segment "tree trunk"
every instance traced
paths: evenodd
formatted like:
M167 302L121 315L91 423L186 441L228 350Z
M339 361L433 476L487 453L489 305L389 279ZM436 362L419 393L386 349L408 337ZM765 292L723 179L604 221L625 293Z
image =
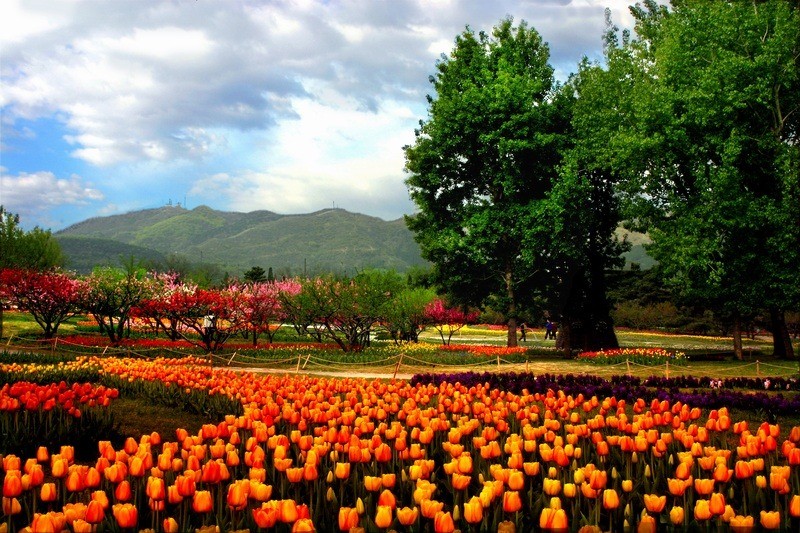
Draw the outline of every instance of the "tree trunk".
M507 328L507 347L515 347L518 345L517 332L517 319L513 316L509 318Z
M517 347L517 310L512 266L509 262L506 267L506 271L504 276L506 287L506 293L508 300L508 305L507 314L508 318L507 341L507 347Z
M794 351L789 332L786 323L784 310L776 308L770 308L770 315L772 327L773 343L773 356L787 359L794 359Z
M734 354L738 360L743 360L742 329L742 325L741 318L737 313L734 319L733 330L733 338Z

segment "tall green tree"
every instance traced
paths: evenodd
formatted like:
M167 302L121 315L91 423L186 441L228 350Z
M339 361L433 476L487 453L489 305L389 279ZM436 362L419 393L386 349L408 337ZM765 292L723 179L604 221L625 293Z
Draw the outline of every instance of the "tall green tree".
M63 256L59 244L52 236L50 231L36 227L29 231L22 229L19 224L19 216L8 212L0 205L0 268L17 268L40 271L62 266L63 262Z
M42 230L38 226L30 231L26 231L19 226L19 215L10 213L0 204L0 270L11 268L39 271L45 271L62 265L64 259L59 244L52 236L50 230ZM3 335L3 305L0 301L0 339Z
M666 280L688 301L700 302L729 317L734 327L734 349L741 358L741 320L765 307L779 323L784 311L800 305L800 148L800 17L798 4L781 0L758 2L673 2L670 9L649 0L631 9L636 21L636 38L617 41L615 32L609 33L605 74L597 76L605 88L613 87L614 116L595 116L594 138L605 140L596 157L607 167L624 176L631 221L650 231L654 243L648 252L659 261ZM787 336L777 332L775 353L791 356L792 348Z
M102 332L106 334L112 343L118 343L124 336L133 309L140 303L151 297L159 288L160 282L149 276L145 270L131 260L124 268L104 267L98 267L85 280L85 290L80 307L95 318Z
M410 174L406 182L418 212L406 219L425 257L434 265L434 276L441 287L462 303L481 304L491 298L495 307L507 318L509 346L515 346L520 301L546 270L542 245L549 237L550 229L542 226L541 205L555 179L563 145L568 141L569 118L550 100L555 88L548 47L539 34L523 21L515 27L511 18L499 22L490 35L467 28L455 41L454 50L436 64L436 74L430 78L435 94L428 97L428 119L420 122L414 144L405 147L406 169Z

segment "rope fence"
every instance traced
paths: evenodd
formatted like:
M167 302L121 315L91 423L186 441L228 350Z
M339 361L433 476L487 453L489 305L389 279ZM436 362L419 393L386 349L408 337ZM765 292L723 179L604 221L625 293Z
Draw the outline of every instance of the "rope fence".
M329 357L314 355L313 350L298 351L297 355L272 358L253 356L236 351L231 354L218 354L210 353L205 355L211 365L245 371L343 375L375 375L381 377L407 376L420 373L477 372L531 372L535 374L561 374L566 373L609 377L613 375L624 375L644 378L662 375L667 378L682 375L700 376L708 374L708 368L690 363L683 365L670 364L648 365L629 360L617 363L597 365L578 361L563 361L528 359L523 362L512 362L497 356L488 356L483 360L459 363L418 358L403 352L377 360L355 361L338 361ZM151 359L168 355L179 357L188 356L187 352L164 347L146 348L137 348L129 346L90 347L57 338L46 340L11 336L5 344L3 349L16 352L59 353L71 356L112 356ZM771 376L800 376L800 366L796 364L780 364L757 361L712 366L714 377L754 376L759 378Z

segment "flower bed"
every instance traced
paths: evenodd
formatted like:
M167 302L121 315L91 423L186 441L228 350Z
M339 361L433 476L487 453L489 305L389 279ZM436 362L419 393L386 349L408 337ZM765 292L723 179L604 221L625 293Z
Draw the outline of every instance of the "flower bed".
M668 362L672 364L684 365L688 362L685 353L676 351L671 351L660 348L623 348L619 349L614 349L583 352L576 357L580 360L597 364L615 364L629 362L644 365L662 365Z
M114 398L118 398L118 390L101 385L95 386L90 383L75 383L68 385L63 382L44 385L23 381L6 383L0 389L0 454L12 454L29 453L41 446L76 445L100 434L107 433L113 429L113 421L106 409Z
M348 531L355 525L370 531L498 531L578 530L586 526L605 531L656 527L660 530L728 531L740 525L755 524L768 529L798 530L800 515L800 427L784 428L766 422L755 427L732 420L726 407L707 411L683 401L569 393L558 387L539 392L496 387L489 383L455 384L456 375L436 383L417 380L413 383L248 374L200 366L190 359L164 361L94 358L79 362L133 384L154 382L239 400L243 414L231 414L192 435L179 429L174 436L153 434L115 448L107 441L97 442L97 459L88 465L75 464L68 453L44 452L33 457L3 456L3 521L11 532L23 530L131 530L189 531L210 526L226 531ZM581 376L585 384L603 385Z
M733 378L722 380L706 377L679 376L674 378L653 376L645 379L624 375L613 376L608 379L591 375L565 374L561 375L524 373L460 372L456 373L425 373L412 376L411 383L416 385L429 384L437 386L457 383L468 386L485 384L490 387L519 394L559 391L569 395L595 396L599 398L612 397L630 402L641 399L647 402L654 400L678 402L709 409L728 407L781 415L800 413L800 396L764 393L764 381L774 384L774 390L789 391L800 391L800 380L779 378Z

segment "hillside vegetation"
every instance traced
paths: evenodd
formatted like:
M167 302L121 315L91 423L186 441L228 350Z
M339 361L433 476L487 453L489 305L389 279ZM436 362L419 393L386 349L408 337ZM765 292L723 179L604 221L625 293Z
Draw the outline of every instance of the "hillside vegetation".
M204 205L188 210L179 206L165 206L112 216L92 218L73 225L55 234L67 259L67 267L80 273L88 273L97 265L117 265L132 258L150 265L163 265L173 257L181 257L193 263L213 264L232 275L239 275L253 266L272 268L276 274L314 274L328 272L347 274L366 268L389 269L404 272L413 267L427 264L421 257L419 247L402 219L389 221L340 209L327 209L307 214L283 215L267 211L257 211L246 213L216 211ZM644 268L652 267L652 260L645 253L642 245L649 241L641 234L628 234L627 238L634 246L626 255L627 260L638 263Z
M402 219L388 221L339 209L328 209L302 215L282 215L266 211L243 213L217 211L203 205L190 210L173 205L112 216L93 218L71 226L55 234L68 258L68 267L83 273L95 265L118 264L120 258L135 257L146 261L162 263L168 256L179 255L193 262L214 264L236 276L254 265L294 274L327 272L351 273L364 268L394 269L400 272L425 264L418 247Z

